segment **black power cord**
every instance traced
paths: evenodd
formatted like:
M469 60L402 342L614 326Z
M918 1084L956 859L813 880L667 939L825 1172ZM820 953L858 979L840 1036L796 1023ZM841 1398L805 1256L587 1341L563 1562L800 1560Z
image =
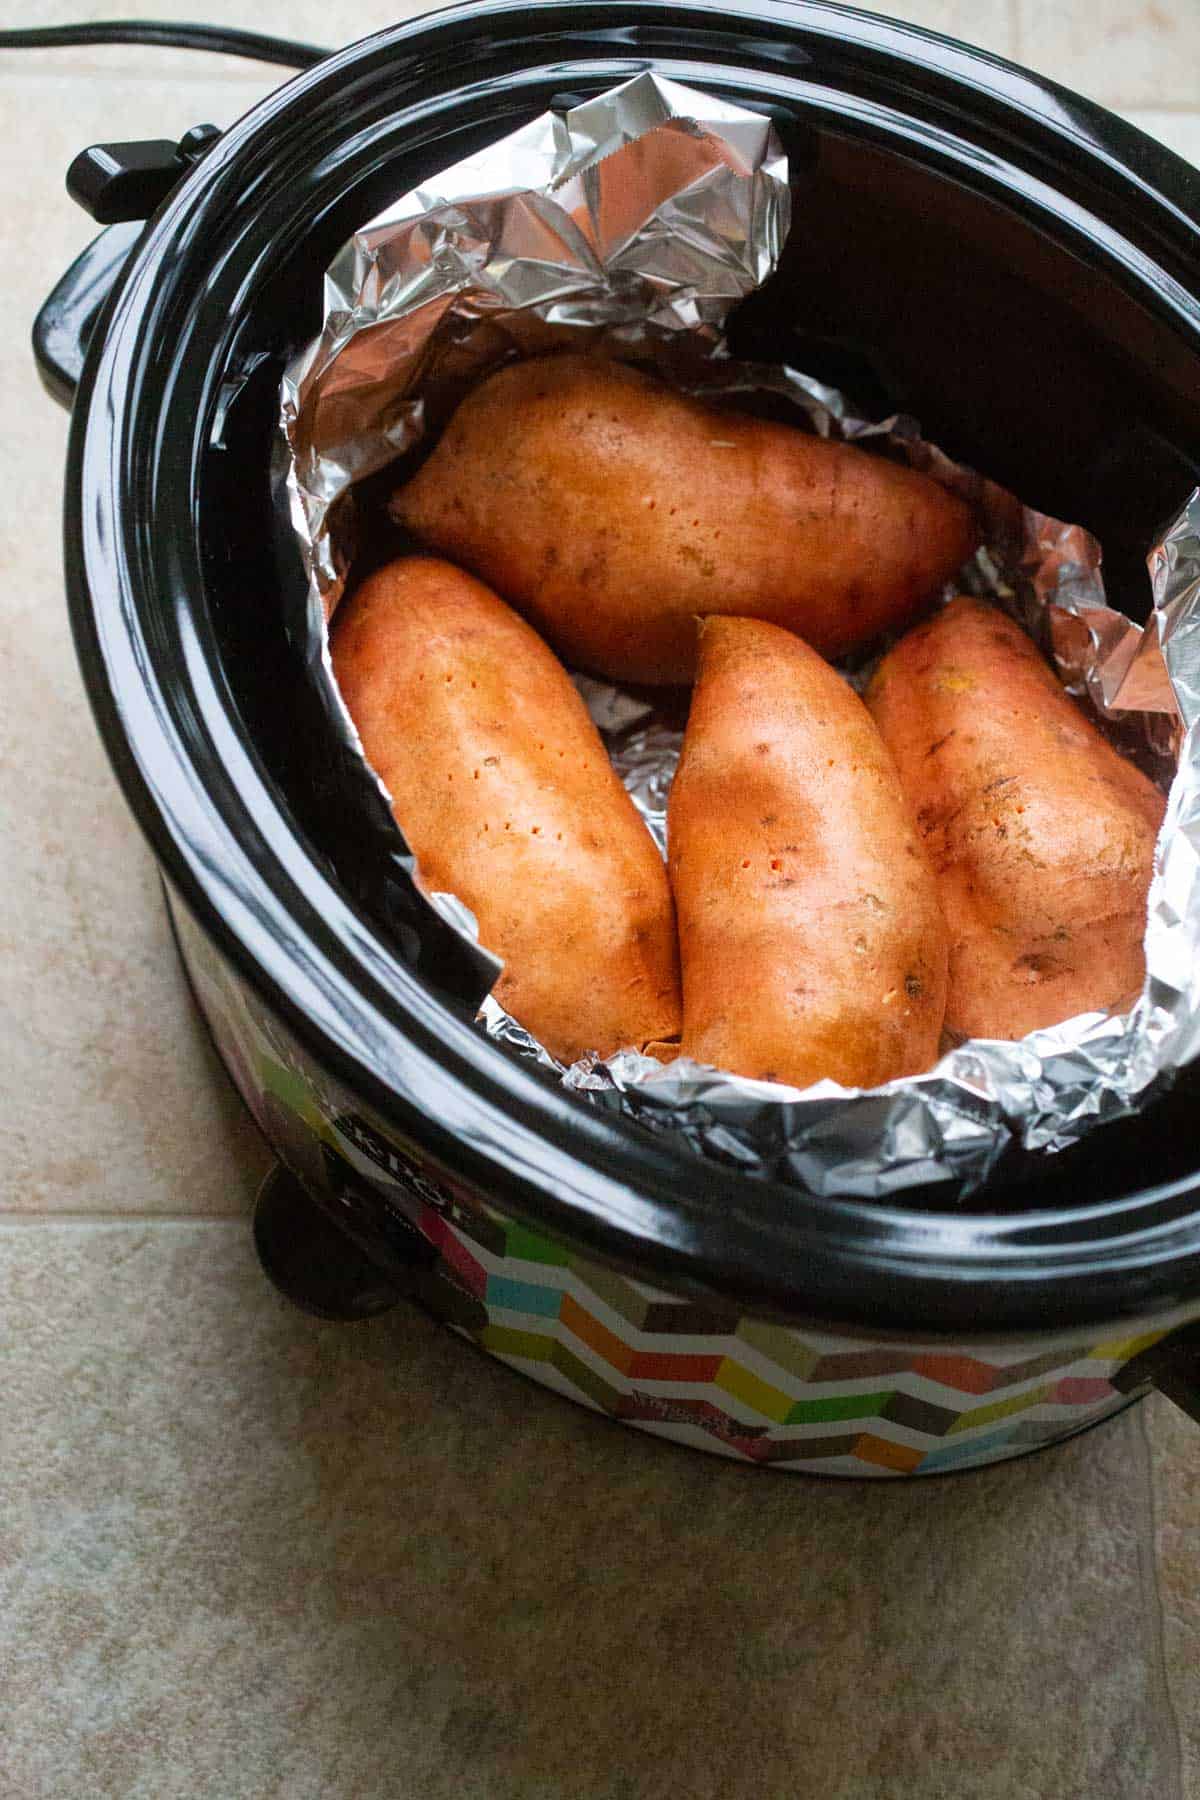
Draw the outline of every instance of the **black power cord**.
M293 68L306 68L324 59L331 51L311 45L235 29L199 24L128 20L75 25L0 30L0 51L11 49L69 47L126 44L158 46L220 53Z

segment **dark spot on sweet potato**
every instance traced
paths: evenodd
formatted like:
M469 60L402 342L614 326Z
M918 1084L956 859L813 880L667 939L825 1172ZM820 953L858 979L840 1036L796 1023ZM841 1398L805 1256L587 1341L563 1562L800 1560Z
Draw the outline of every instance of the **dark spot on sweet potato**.
M930 745L925 754L928 757L933 755L939 750L956 735L956 730L952 729Z
M931 803L918 810L917 823L922 835L929 836L936 830L945 829L955 821L963 810L961 805L948 812L943 811L941 807Z
M1013 973L1019 976L1024 976L1031 982L1050 978L1061 972L1061 965L1052 957L1042 953L1030 952L1018 957L1012 965Z
M923 984L919 977L911 973L906 975L904 984L907 997L911 1000L915 1001L921 998L924 992Z

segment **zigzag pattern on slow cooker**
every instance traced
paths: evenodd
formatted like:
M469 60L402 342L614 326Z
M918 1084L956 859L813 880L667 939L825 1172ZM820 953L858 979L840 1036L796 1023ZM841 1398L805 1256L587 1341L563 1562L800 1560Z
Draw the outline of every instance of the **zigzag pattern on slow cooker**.
M443 1304L455 1326L486 1350L544 1384L625 1423L732 1457L813 1472L884 1476L935 1472L1036 1446L1127 1402L1110 1380L1112 1372L1163 1334L1053 1350L996 1352L995 1361L933 1346L923 1349L796 1331L681 1300L570 1255L551 1241L518 1225L480 1219L478 1236L425 1206L418 1227L439 1249Z

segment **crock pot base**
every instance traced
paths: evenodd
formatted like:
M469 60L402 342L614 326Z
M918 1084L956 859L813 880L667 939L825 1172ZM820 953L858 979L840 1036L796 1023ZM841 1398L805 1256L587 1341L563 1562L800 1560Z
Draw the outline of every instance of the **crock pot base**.
M225 965L167 888L168 907L190 985L225 1066L292 1179L266 1190L264 1267L289 1298L327 1317L331 1306L380 1310L404 1292L460 1335L534 1381L619 1423L746 1464L831 1477L877 1479L958 1472L1044 1448L1121 1411L1132 1399L1113 1385L1117 1371L1163 1332L1048 1347L1035 1341L992 1349L947 1341L914 1343L777 1324L743 1315L722 1300L678 1295L580 1256L569 1246L502 1213L464 1184L432 1166L334 1083ZM347 1280L320 1268L305 1289L312 1209L325 1213L317 1255L329 1262L344 1235Z
M382 1279L376 1265L331 1221L325 1211L282 1166L267 1177L259 1191L254 1218L255 1247L266 1276L288 1301L314 1316L350 1322L379 1315L410 1297ZM750 1460L723 1446L689 1422L684 1433L669 1421L623 1420L571 1385L569 1377L553 1381L513 1356L505 1357L510 1368L561 1399L585 1404L612 1424L634 1423L640 1431L689 1447L698 1447L743 1462ZM1006 1437L990 1457L979 1456L962 1466L925 1470L927 1478L936 1479L966 1474L990 1460L1018 1460L1059 1446L1112 1419L1145 1398L1143 1394L1122 1395L1107 1412L1055 1438L1033 1442L1023 1449L1008 1448L1013 1439ZM884 1465L848 1467L838 1458L839 1467L823 1469L808 1462L768 1461L765 1466L818 1479L870 1479L909 1471ZM489 1354L465 1326L458 1325L436 1304L421 1307L485 1355Z
M1062 1447L1095 1429L1106 1425L1147 1398L1145 1392L1121 1396L1111 1409L1056 1436L1027 1443L1024 1448L997 1448L993 1453L969 1462L964 1456L960 1465L924 1468L913 1471L864 1466L824 1466L814 1463L777 1460L754 1464L714 1445L645 1422L623 1420L583 1401L610 1426L633 1424L636 1430L674 1444L681 1449L697 1449L723 1455L728 1460L820 1482L855 1480L874 1485L881 1478L914 1474L927 1481L953 1480L995 1463L1025 1460ZM558 1399L575 1404L582 1402L580 1394L547 1382L536 1373L509 1360L509 1366L517 1374L554 1394ZM458 1335L466 1338L477 1352L493 1357L463 1330L450 1326Z

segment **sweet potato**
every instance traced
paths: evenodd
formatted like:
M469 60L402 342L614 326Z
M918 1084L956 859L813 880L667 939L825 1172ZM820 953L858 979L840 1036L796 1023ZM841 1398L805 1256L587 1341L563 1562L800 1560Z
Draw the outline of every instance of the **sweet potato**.
M479 386L459 407L429 459L391 501L392 514L427 546L474 570L536 625L569 663L615 678L650 683L686 682L695 670L695 615L731 614L769 619L798 633L822 653L831 656L906 620L925 597L953 576L975 545L968 508L927 477L844 444L831 443L797 429L706 406L627 366L573 353L506 366Z
M557 1057L568 1062L590 1049L605 1053L677 1032L680 1006L673 908L666 871L652 839L610 763L598 733L564 669L534 631L483 585L446 562L404 557L371 576L339 612L332 635L332 667L368 760L385 784L427 890L453 892L477 914L481 942L505 960L496 998Z
M946 936L934 885L890 759L861 700L812 649L779 627L752 620L716 617L701 624L698 674L681 759L669 800L669 863L679 925L684 997L683 1053L738 1074L804 1086L826 1077L850 1086L867 1086L926 1069L936 1058L945 999Z
M1143 939L1154 846L1165 803L1158 789L1113 748L1066 693L1025 632L992 605L963 596L906 636L879 664L866 701L898 767L933 867L951 934L947 1027L966 1036L1013 1039L1085 1011L1114 1007L1139 989L1144 974Z

